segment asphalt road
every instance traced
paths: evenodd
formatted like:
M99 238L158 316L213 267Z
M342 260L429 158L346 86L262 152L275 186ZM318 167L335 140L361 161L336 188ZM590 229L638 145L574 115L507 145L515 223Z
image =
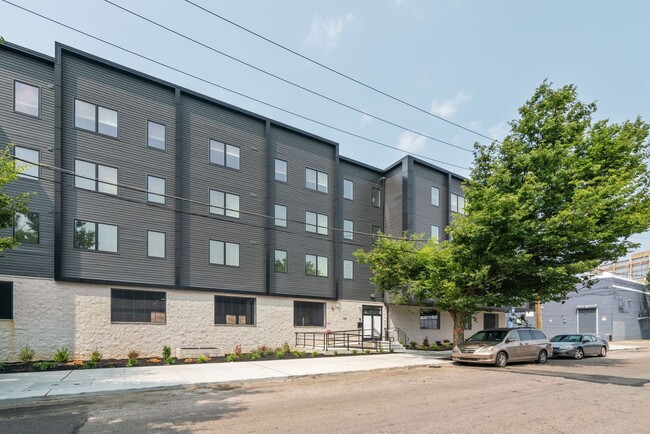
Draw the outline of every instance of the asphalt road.
M612 352L605 358L587 358L580 361L551 359L546 365L526 364L511 365L503 369L478 366L460 366L426 367L304 378L292 380L132 393L49 401L0 407L0 433L173 433L186 432L209 433L333 433L502 432L507 431L557 433L589 432L594 433L638 433L650 431L650 350Z

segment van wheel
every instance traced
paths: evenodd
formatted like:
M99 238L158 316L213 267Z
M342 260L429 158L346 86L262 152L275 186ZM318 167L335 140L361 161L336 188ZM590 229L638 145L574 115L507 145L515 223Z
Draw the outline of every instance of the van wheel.
M576 349L574 357L576 360L580 360L581 359L584 357L584 352L582 348L577 348L579 349Z
M507 356L505 352L499 352L496 357L495 362L495 366L503 368L507 365Z
M546 351L544 350L540 351L540 352L536 361L538 364L542 364L546 363L548 356Z
M605 357L607 354L607 348L604 346L603 346L600 351L598 355L600 357Z

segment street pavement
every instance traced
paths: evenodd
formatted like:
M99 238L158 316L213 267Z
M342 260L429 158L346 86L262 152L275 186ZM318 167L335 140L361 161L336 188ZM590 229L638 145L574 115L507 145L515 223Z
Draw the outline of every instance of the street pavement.
M399 353L278 360L144 367L73 370L8 374L0 374L0 405L6 405L17 402L26 401L47 400L63 397L117 393L132 390L149 390L178 387L188 385L208 385L269 380L350 372L369 371L421 366L439 366L451 363L450 351L436 352L408 351L404 353ZM650 346L650 341L630 341L610 344L610 351L638 349Z

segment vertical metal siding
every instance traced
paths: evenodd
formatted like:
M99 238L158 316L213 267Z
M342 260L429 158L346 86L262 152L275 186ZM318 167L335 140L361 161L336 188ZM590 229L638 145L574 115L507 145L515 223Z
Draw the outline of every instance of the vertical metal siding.
M445 231L447 216L447 186L446 173L434 169L428 166L420 164L416 162L414 168L414 225L412 229L415 233L423 233L427 239L430 237L430 229L431 225L439 226L441 239L446 238ZM431 204L431 187L437 187L439 190L439 206L435 206Z

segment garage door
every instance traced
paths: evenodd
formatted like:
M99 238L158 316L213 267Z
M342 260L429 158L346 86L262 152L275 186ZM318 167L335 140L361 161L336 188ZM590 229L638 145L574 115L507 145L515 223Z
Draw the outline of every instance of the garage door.
M578 333L597 333L597 308L586 308L584 309L578 309L577 313L578 317Z

